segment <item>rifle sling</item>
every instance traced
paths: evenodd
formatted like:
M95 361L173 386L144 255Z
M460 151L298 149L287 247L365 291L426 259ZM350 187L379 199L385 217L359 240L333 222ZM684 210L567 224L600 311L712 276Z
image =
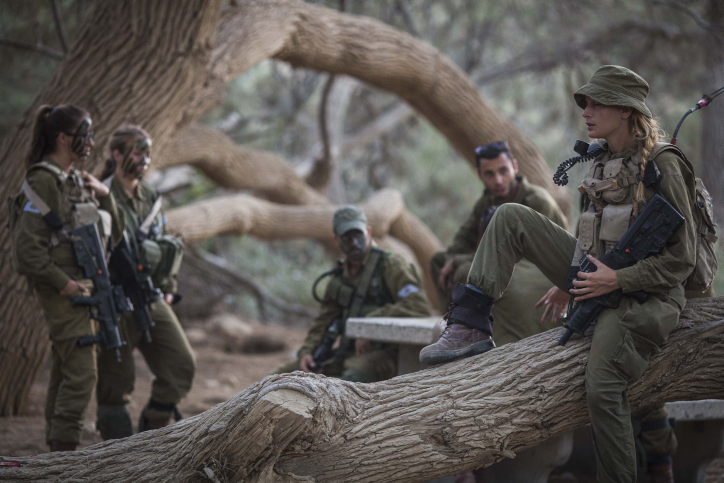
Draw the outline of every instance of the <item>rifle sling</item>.
M382 260L384 252L382 250L372 247L368 261L360 277L359 282L353 293L351 302L344 317L345 322L348 317L357 317L361 315L364 302L367 296L370 284L374 274L379 264Z

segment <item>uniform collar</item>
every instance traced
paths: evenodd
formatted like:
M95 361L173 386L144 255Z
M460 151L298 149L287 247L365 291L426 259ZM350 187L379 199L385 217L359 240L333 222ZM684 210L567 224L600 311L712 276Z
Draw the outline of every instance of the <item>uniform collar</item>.
M145 200L145 197L141 188L141 183L138 184L135 189L136 193L136 198L129 196L119 179L114 175L111 181L111 188L115 190L114 195L115 193L121 202L128 203L134 201L135 199L141 200Z
M635 155L638 151L638 147L636 146L625 150L619 153L613 153L607 146L607 150L610 155L610 159L618 159L622 158L627 159Z

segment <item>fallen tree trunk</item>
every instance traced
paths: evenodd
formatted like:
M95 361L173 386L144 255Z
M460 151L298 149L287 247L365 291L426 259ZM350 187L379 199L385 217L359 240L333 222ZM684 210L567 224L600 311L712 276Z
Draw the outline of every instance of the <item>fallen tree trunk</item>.
M0 458L24 465L18 468L0 468L0 481L28 481L38 479L91 479L97 482L197 481L360 482L392 481L416 482L487 465L588 423L584 382L584 371L591 338L571 340L564 348L556 345L562 329L558 328L470 359L372 384L356 384L316 375L298 373L268 377L207 412L160 430L143 433L123 440L105 442L79 452L41 455L33 458ZM661 353L653 357L644 376L629 387L628 398L634 410L666 401L724 397L724 297L691 301Z

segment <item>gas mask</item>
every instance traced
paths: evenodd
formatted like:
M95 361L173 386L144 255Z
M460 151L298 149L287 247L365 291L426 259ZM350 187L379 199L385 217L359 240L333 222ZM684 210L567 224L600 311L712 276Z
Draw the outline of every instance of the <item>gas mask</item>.
M342 250L347 256L350 261L358 262L363 260L366 253L367 243L367 233L357 229L353 229L348 231L339 237L340 246Z
M124 172L125 173L138 179L142 179L144 176L150 163L150 150L152 142L149 138L141 138L134 141L126 153L121 163L121 167Z
M90 130L93 121L89 118L84 118L74 133L65 133L65 134L73 137L71 144L71 149L74 154L80 158L86 157L85 150L85 146L93 140L94 131Z

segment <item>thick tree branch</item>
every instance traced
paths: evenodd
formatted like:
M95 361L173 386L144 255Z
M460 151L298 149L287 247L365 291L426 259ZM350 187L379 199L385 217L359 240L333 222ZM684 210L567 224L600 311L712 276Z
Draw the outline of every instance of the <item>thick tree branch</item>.
M203 481L197 476L208 468L219 481L334 482L373 482L392 479L402 483L432 479L491 464L589 422L585 396L584 373L591 337L573 339L564 347L556 345L562 329L558 328L468 359L372 384L357 384L317 375L298 373L268 377L208 411L165 428L95 445L83 451L40 455L30 458L0 457L24 466L3 468L0 480L25 481L48 479L92 479L97 482ZM627 394L633 411L667 401L724 398L724 298L692 300L660 353L652 357L644 377L628 386Z

